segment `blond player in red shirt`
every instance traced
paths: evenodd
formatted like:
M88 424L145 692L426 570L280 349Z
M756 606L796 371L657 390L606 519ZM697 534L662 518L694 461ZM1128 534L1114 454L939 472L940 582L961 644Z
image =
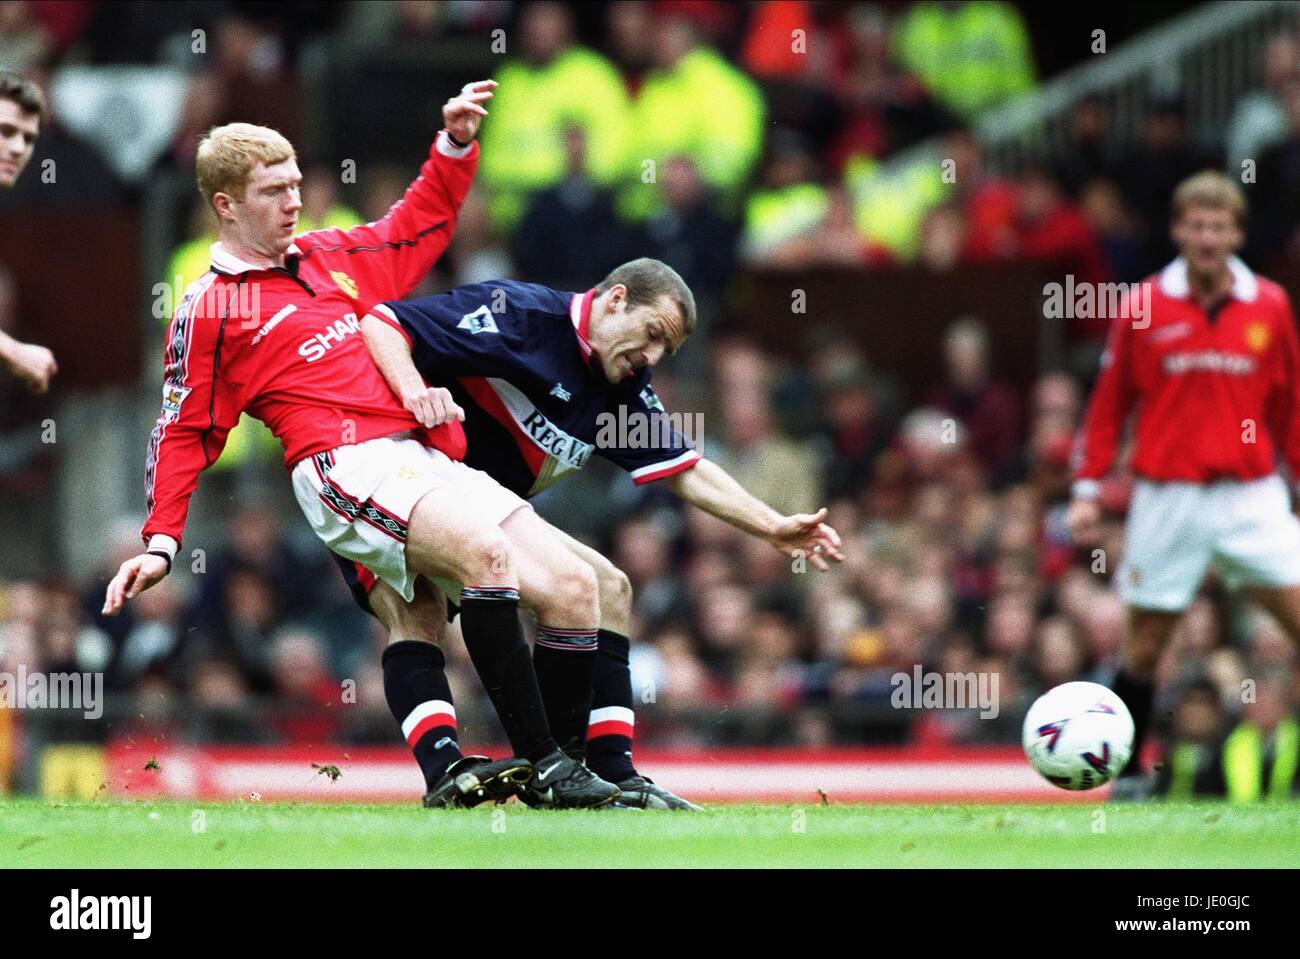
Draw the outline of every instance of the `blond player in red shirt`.
M1137 729L1132 761L1122 775L1115 795L1140 795L1145 785L1137 758L1150 721L1156 665L1173 629L1213 564L1228 587L1240 590L1273 614L1294 640L1300 641L1300 530L1279 465L1294 484L1300 477L1300 345L1288 296L1279 285L1256 274L1234 255L1242 243L1246 204L1239 185L1221 173L1206 170L1183 181L1174 193L1172 235L1181 255L1143 285L1150 309L1114 321L1079 443L1068 522L1078 543L1093 544L1099 539L1099 484L1114 464L1130 414L1135 417L1130 467L1136 482L1127 519L1124 557L1115 574L1128 611L1126 638L1114 690L1130 707Z
M517 612L521 598L541 621L572 642L595 642L598 607L594 572L563 545L523 499L462 462L466 437L444 389L434 426L426 429L389 389L364 344L359 319L372 303L406 296L447 247L477 165L476 135L495 81L470 84L443 107L444 123L417 178L384 218L346 231L333 229L297 235L301 179L292 145L274 130L247 124L228 124L205 135L195 158L199 189L220 220L210 271L188 288L169 326L165 347L162 409L145 460L148 514L142 533L146 550L123 563L105 594L106 616L167 575L180 550L190 497L244 411L262 420L282 442L299 505L318 536L337 554L367 567L380 582L370 600L387 622L407 622L401 613L433 579L459 595L465 643L517 755L497 762L459 753L456 716L442 653L417 618L409 635L394 628L383 657L385 697L426 778L428 806L469 805L513 795L525 785L542 805L591 806L614 801L621 792L563 753L554 741Z

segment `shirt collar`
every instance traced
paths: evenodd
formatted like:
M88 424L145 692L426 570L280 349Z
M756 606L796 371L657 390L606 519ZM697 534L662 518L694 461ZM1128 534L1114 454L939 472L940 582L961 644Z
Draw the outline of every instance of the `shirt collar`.
M1188 276L1188 265L1185 257L1179 256L1164 268L1160 273L1158 283L1160 290L1168 296L1185 300L1190 294L1190 286ZM1241 302L1254 302L1258 293L1258 281L1256 275L1236 256L1229 258L1228 266L1233 278L1230 295Z
M589 366L592 364L595 353L589 341L589 332L592 308L596 290L592 288L583 294L573 294L570 303L570 317L574 327L577 340L580 349Z
M210 255L212 267L216 272L225 274L236 275L248 272L258 272L269 268L250 263L235 255L226 248L221 242L217 241L210 246ZM286 255L301 256L302 252L295 240L288 248Z

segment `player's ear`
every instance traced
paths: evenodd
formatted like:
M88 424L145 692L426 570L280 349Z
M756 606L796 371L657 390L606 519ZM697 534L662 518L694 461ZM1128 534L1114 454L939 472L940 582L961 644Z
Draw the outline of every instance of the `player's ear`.
M212 202L213 207L219 220L225 221L229 220L233 221L234 217L232 208L233 200L229 194L222 192L218 192L213 195Z
M608 303L611 308L626 309L627 299L627 289L625 285L621 284L614 284L609 291L609 298Z

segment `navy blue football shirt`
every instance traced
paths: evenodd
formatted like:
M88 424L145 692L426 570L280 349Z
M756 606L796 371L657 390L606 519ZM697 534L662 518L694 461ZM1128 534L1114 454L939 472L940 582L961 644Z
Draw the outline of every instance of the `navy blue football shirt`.
M400 330L411 345L413 362L428 384L447 387L466 412L467 465L482 470L522 497L529 498L583 467L595 454L628 471L637 485L651 482L688 469L701 458L689 441L687 423L667 413L651 387L649 367L618 383L608 382L587 340L594 289L583 294L561 292L536 284L503 280L457 287L438 295L381 304L370 312Z

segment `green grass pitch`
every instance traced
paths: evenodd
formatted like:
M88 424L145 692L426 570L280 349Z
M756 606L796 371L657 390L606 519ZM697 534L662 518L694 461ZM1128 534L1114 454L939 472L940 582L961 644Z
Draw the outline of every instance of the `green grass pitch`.
M480 867L485 866L716 867L1293 867L1300 862L1300 804L1244 808L1218 804L1018 806L932 806L774 805L718 806L703 814L636 811L534 812L516 802L471 810L427 811L416 806L104 801L64 804L0 799L0 867Z

